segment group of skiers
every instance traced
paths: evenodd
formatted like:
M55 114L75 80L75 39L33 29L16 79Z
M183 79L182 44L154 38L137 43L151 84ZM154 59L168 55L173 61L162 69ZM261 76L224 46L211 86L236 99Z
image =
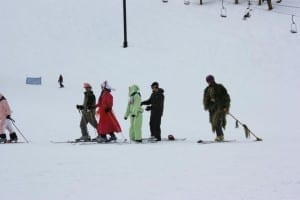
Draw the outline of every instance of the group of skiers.
M121 132L121 127L113 112L113 97L111 93L112 89L106 80L101 85L101 90L102 90L97 103L90 84L84 83L85 92L84 93L84 100L82 105L77 105L77 108L82 114L80 125L82 136L75 141L95 141L100 143L104 143L117 140L115 133ZM142 130L143 114L144 110L142 106L146 106L145 110L150 112L150 130L151 136L148 140L155 141L161 141L161 120L164 108L164 90L160 88L158 82L153 82L151 85L152 93L148 100L142 101L140 91L138 85L130 85L128 94L129 99L126 111L124 117L125 120L130 119L129 136L130 140L138 143L142 142ZM209 117L213 132L216 132L216 136L215 141L224 141L224 136L223 129L226 127L226 114L228 113L230 105L230 97L225 87L221 84L215 82L214 76L209 75L205 78L208 85L204 90L203 101L204 109L209 112ZM98 136L92 140L89 134L87 127L88 122L97 130ZM95 115L99 114L99 120L98 124ZM96 113L96 108L98 109Z
M84 83L83 87L85 88L83 104L81 105L76 105L77 109L82 113L80 124L81 132L82 136L75 141L95 141L101 143L111 142L117 140L115 133L121 133L121 127L113 112L113 98L111 91L113 90L106 80L101 85L101 93L97 102L94 94L92 90L92 86L88 83ZM130 86L128 94L129 99L126 111L123 118L126 120L130 117L130 125L129 134L130 140L138 143L142 142L142 125L143 117L142 115L144 110L142 106L147 104L146 111L151 111L150 120L150 124L151 140L156 141L161 141L161 131L160 127L161 123L161 119L163 112L164 98L163 89L159 88L159 82L155 82L151 84L152 93L149 99L142 102L139 87L135 85ZM97 130L98 136L92 139L91 138L88 132L87 125L89 123ZM99 123L96 119L96 113L99 117Z
M118 140L115 134L121 132L121 127L113 111L113 97L111 93L114 89L106 81L101 84L101 93L96 103L96 98L92 90L92 86L88 83L83 83L84 93L84 97L83 104L75 106L81 114L80 127L82 136L74 141L79 142L93 141L101 143L105 143ZM142 106L146 106L145 110L150 112L150 128L151 136L148 140L157 141L161 141L161 119L163 115L164 105L164 90L160 88L158 82L153 82L151 85L152 92L150 97L146 100L142 101L139 87L136 85L131 85L128 90L129 101L124 116L124 120L130 119L129 136L130 140L138 143L142 142L142 130L143 114L144 110ZM215 141L224 141L224 136L223 129L226 127L226 115L229 111L230 105L230 97L226 89L222 84L216 83L214 76L208 75L206 78L207 86L204 91L203 100L204 109L209 112L209 117L212 128L212 131L216 133ZM18 138L16 133L13 128L13 120L11 117L11 110L5 97L0 93L0 143L13 142L17 142ZM92 139L89 134L87 126L89 124L94 127L97 132L97 137ZM7 140L5 132L6 128L9 132L10 139ZM96 118L97 114L100 117L98 122Z

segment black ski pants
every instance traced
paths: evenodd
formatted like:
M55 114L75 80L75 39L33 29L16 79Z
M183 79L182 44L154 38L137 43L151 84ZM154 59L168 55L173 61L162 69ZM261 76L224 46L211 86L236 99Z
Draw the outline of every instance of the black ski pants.
M161 127L160 129L161 123L161 116L162 118L161 114L151 113L150 118L150 128L151 136L155 137L156 139L161 140Z

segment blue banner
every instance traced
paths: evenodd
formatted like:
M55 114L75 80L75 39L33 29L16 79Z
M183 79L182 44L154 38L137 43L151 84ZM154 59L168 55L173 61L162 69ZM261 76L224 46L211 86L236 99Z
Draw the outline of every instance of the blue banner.
M26 80L26 84L35 85L41 85L42 83L42 78L40 77L27 77Z

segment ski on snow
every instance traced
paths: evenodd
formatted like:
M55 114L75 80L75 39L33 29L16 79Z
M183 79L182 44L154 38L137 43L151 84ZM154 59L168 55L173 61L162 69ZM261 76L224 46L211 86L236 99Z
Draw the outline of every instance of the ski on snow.
M201 140L197 141L197 143L201 144L205 144L220 143L225 143L236 142L236 140L225 140L221 141L207 140Z
M82 145L87 144L85 145L92 144L118 144L127 143L127 140L122 141L118 141L112 142L114 141L108 142L103 142L103 143L95 141L75 141L69 140L71 141L50 141L51 143L56 144L67 144L65 143L72 144L78 144Z
M7 142L5 143L0 143L1 144L22 144L26 142Z
M137 143L138 144L140 142L131 142L126 140L128 139L123 139L125 140L121 140L109 142L100 143L95 141L76 141L72 140L62 141L50 141L51 143L56 144L66 144L64 143L73 144L87 145L92 144L128 144L133 143L133 144ZM177 138L174 140L170 140L167 138L162 138L161 141L158 141L152 140L148 138L143 138L141 144L151 143L168 142L173 142L184 141L187 139L185 138Z

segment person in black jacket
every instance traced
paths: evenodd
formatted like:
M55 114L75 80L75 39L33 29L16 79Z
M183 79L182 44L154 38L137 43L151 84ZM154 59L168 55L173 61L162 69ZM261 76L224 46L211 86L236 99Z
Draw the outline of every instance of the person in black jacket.
M144 110L149 111L151 111L150 118L150 125L151 139L155 141L160 141L161 139L161 127L160 129L161 122L161 118L163 114L164 104L164 90L161 88L159 88L159 83L157 82L153 82L151 86L152 90L152 93L149 99L142 102L141 105L147 105L146 109Z
M78 141L89 141L91 140L90 136L88 132L87 124L90 123L96 130L97 128L97 121L95 117L96 99L94 94L92 90L92 86L88 83L84 83L85 92L84 93L84 100L82 105L76 105L77 109L81 112L81 118L80 125L82 136L74 141L80 142Z

